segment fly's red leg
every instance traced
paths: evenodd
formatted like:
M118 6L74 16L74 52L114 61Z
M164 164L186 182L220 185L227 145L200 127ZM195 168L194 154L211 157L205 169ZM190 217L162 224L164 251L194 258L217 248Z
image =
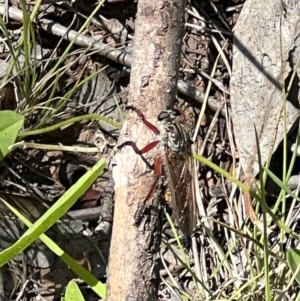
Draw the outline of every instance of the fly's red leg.
M150 143L140 150L140 153L143 154L148 152L158 145L160 141L155 141Z
M140 151L136 145L135 142L131 141L127 141L118 146L118 148L119 150L126 146L131 146L135 153L139 155L140 155L141 158L147 166L148 168L152 169L153 167L147 160Z
M160 133L161 132L157 129L158 128L149 122L147 120L142 113L142 112L133 106L127 106L126 109L130 109L136 112L143 122L155 135L159 135Z
M162 158L163 157L159 156L155 159L154 167L152 166L150 167L154 169L155 180L150 190L142 203L139 204L139 207L134 216L135 224L139 224L143 216L143 214L146 202L150 199L154 192L157 186L160 177L162 172ZM136 153L140 155L143 160L147 165L149 168L149 164L147 161L142 155L148 152L156 147L160 142L161 141L154 141L150 143L144 147L140 150L139 150L134 142L130 142L128 141L118 147L120 148L126 145L130 145ZM127 106L126 109L130 109L136 112L139 117L142 121L155 135L159 135L160 131L152 124L148 121L142 113L142 112L137 109L133 106Z
M154 167L154 171L155 179L154 183L149 192L146 198L145 199L145 203L151 197L156 187L158 181L161 175L162 171L162 157L160 156L159 155L156 159Z
M144 202L148 201L153 194L157 184L162 172L162 157L160 156L159 155L156 159L154 168L155 180L152 187L151 188L146 197L144 201Z
M144 209L145 207L145 203L150 199L154 192L156 188L160 177L162 172L162 157L160 156L158 156L155 161L154 169L155 179L155 180L151 188L143 202L141 203L140 204L134 216L135 223L138 225L140 223L143 216Z
M146 159L142 155L148 152L156 147L159 143L159 141L155 141L150 143L144 147L140 150L138 148L134 142L130 141L127 141L117 147L120 149L124 147L125 146L131 146L135 152L135 153L140 155L142 159L148 167L152 169L153 168ZM135 111L141 119L146 126L152 131L153 131L155 135L159 135L160 132L154 125L147 121L142 112L137 109L133 106L127 106L126 109L130 109Z

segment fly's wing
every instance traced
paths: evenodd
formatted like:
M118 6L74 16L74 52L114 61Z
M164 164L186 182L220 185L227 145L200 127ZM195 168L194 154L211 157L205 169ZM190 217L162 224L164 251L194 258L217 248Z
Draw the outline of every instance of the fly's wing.
M174 217L177 222L180 229L186 237L191 235L196 225L196 205L194 183L193 178L194 166L192 157L189 155L179 155L173 152L166 148L166 163L169 180L169 186L171 193L172 201L173 205Z

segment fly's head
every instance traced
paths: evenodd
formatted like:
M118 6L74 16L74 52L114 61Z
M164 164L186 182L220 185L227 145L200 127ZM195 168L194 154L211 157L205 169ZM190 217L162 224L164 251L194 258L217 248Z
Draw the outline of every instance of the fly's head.
M174 153L178 155L184 155L188 153L190 149L191 142L186 131L185 131L183 127L178 121L181 114L179 110L173 109L175 110L164 110L158 115L158 119L161 123L161 130L162 142Z

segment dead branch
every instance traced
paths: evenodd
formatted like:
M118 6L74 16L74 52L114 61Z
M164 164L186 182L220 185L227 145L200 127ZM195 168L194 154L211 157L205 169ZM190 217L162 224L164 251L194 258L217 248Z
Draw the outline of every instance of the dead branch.
M158 257L160 242L160 209L158 192L145 203L145 199L155 180L153 172L130 146L124 146L114 158L114 165L112 170L115 183L115 205L114 222L110 254L108 276L108 300L157 300L158 272ZM159 124L156 116L165 108L172 105L175 99L180 57L184 7L182 0L165 1L161 0L139 0L133 51L129 100L128 104L135 107L143 113L148 121L155 125ZM139 150L157 138L144 124L138 117L136 113L129 111L123 126L119 140L119 144L129 141L135 142ZM144 155L152 165L157 156L163 154L163 148L159 146ZM142 214L140 223L136 223L137 214Z

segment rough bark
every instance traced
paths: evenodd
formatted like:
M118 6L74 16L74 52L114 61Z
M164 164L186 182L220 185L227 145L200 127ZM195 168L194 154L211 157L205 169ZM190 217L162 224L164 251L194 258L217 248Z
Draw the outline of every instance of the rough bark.
M231 79L231 100L232 116L235 138L239 153L239 157L245 176L245 182L250 188L259 171L257 139L259 143L259 149L262 166L266 163L286 134L293 126L299 116L299 110L295 108L299 106L299 88L290 90L287 101L283 101L283 93L282 86L288 86L293 70L296 66L300 51L300 18L292 4L284 4L284 1L272 1L248 0L244 5L235 28L233 54L233 71ZM250 193L245 192L244 197L246 211L253 223L263 231L263 224L259 220L252 206ZM297 86L296 82L299 81L300 68L298 68L293 87Z
M160 239L160 205L157 191L145 204L145 199L155 180L154 173L130 146L124 146L115 157L112 169L115 185L115 212L108 272L108 293L107 300L157 300L158 272L158 266ZM164 109L172 105L175 99L181 48L181 39L183 28L184 0L139 0L133 49L133 57L131 73L129 104L140 110L151 123L158 126L157 116ZM158 139L143 123L135 112L128 111L120 136L119 144L130 141L135 143L140 150L149 143ZM163 154L162 146L160 145L144 155L149 163L153 164L157 156ZM137 215L142 212L142 218L137 224Z
M285 135L293 126L299 115L299 111L295 107L299 107L298 89L296 95L288 94L288 101L284 104L282 86L288 86L290 78L299 58L300 48L300 19L299 14L295 14L295 8L287 6L285 9L282 1L269 1L251 0L246 2L235 27L233 54L233 70L230 84L232 115L235 139L239 153L240 161L246 177L252 178L256 176L260 170L257 157L256 133L259 141L261 161L263 165L267 162L271 148L274 152ZM284 126L283 115L286 114L286 126ZM296 76L300 73L300 68L298 68ZM283 106L287 107L284 113Z

